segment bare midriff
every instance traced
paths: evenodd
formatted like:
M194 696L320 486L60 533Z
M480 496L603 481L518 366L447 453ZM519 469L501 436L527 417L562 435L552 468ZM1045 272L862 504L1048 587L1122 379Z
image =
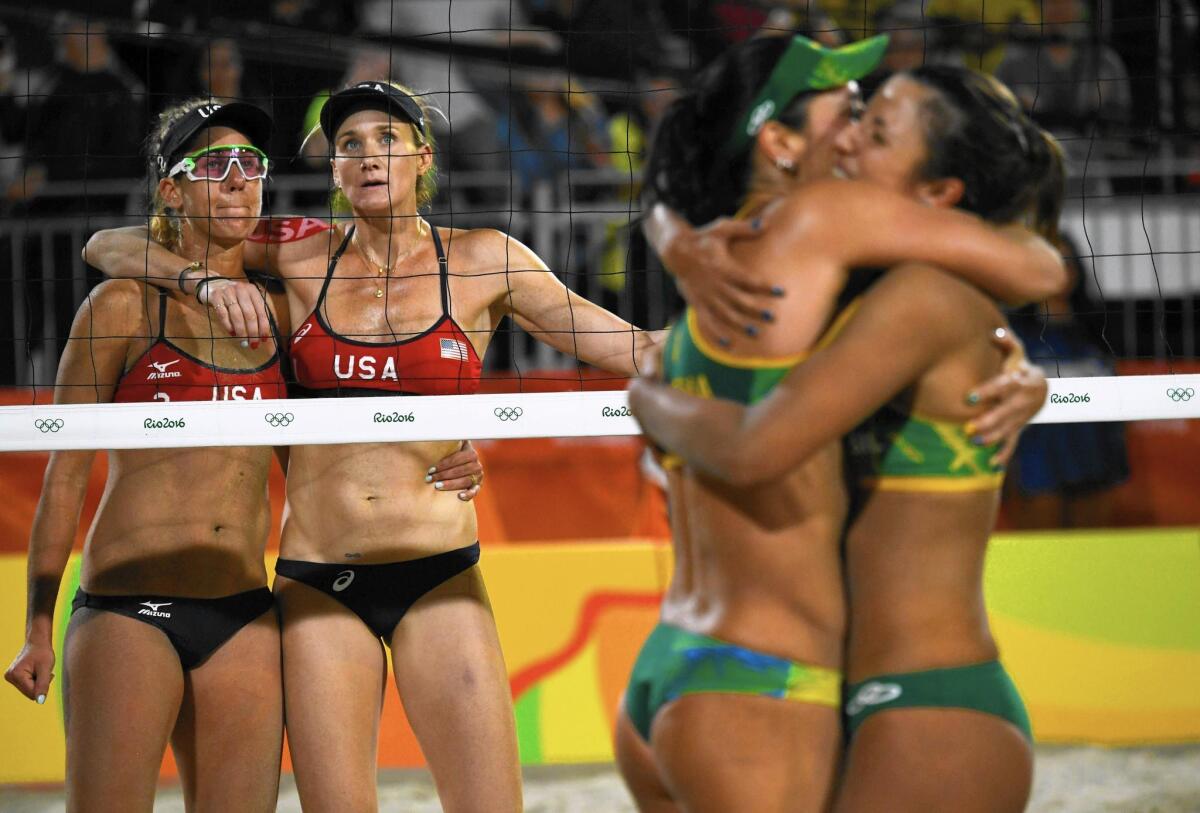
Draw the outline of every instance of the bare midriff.
M221 597L267 585L264 552L270 525L267 479L273 453L269 447L166 449L110 452L107 485L85 545L80 585L90 592L109 595L156 594L184 597Z
M698 477L685 467L670 473L670 495L675 554L673 578L662 606L662 620L677 627L799 662L840 669L845 627L845 611L838 547L846 506L841 480L840 448L834 443L779 480L738 489Z
M851 529L847 541L847 579L852 622L847 655L847 679L852 682L878 675L964 665L995 659L998 651L989 629L982 588L985 552L999 502L997 490L954 494L907 492L873 492Z
M287 482L288 498L281 543L281 557L313 562L373 564L408 560L467 546L476 540L476 518L474 506L457 498L456 493L437 491L424 479L429 468L461 445L457 442L330 445L292 447Z

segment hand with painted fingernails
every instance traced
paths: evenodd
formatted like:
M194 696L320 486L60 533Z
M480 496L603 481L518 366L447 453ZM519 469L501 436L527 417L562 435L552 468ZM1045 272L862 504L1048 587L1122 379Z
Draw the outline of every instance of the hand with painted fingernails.
M661 255L664 265L674 277L678 288L688 303L706 322L725 334L716 338L721 344L728 344L728 335L739 333L756 338L763 325L773 323L778 299L784 295L784 290L762 280L757 269L744 265L733 256L732 250L737 242L758 237L762 227L760 219L746 220L720 218L698 229L660 203L651 214L662 226L663 243Z
M966 395L967 405L984 405L986 410L968 423L967 430L973 443L981 446L1001 444L992 459L992 464L1000 466L1007 465L1015 452L1021 432L1042 407L1047 397L1048 386L1044 372L1038 367L1029 363L1024 346L1007 328L997 328L992 335L992 341L1005 355L1004 367L1000 373Z
M40 704L44 704L54 675L55 655L51 644L27 641L5 673L5 679L26 697Z
M231 335L245 339L243 346L258 347L262 341L271 338L272 332L267 302L264 294L259 287L248 281L231 279L223 277L209 277L202 285L198 285L195 294L199 302L210 307L223 329Z
M472 500L478 494L482 484L484 474L478 453L470 441L463 441L459 449L441 460L427 470L424 481L438 491L457 492L457 498L465 502Z

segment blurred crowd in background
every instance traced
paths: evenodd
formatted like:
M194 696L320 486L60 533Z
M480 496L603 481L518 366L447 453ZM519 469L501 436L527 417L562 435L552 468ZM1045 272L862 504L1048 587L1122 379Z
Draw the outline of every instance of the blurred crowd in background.
M323 171L324 142L310 138L323 92L357 80L389 75L432 97L441 111L442 162L449 170L511 170L525 184L583 168L637 169L656 119L688 73L740 38L801 31L832 45L880 32L892 35L886 66L897 70L927 62L961 63L994 73L1011 86L1040 122L1061 136L1070 151L1092 158L1133 154L1140 143L1200 130L1196 0L669 0L455 0L275 0L264 4L216 0L186 4L155 0L74 0L54 10L29 5L0 7L0 188L8 210L44 214L37 200L48 182L136 177L143 171L138 149L149 119L173 100L192 95L248 99L271 109L279 126L270 152L278 158L309 157L284 164L288 172ZM99 197L89 203L91 212L107 204Z

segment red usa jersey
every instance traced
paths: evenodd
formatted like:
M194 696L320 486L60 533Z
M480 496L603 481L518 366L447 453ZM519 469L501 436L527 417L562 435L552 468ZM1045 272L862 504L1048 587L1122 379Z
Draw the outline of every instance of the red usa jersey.
M289 348L292 367L299 395L320 396L339 395L343 390L350 394L400 394L421 395L472 394L478 392L482 363L468 337L449 314L448 275L442 244L436 228L431 229L438 257L443 315L434 325L419 335L405 340L383 343L364 342L348 339L334 332L321 314L327 291L338 261L346 249L353 234L352 227L330 261L325 280L314 310L292 335Z
M249 400L277 399L286 397L286 385L278 348L268 361L253 369L229 369L206 363L187 353L166 339L164 334L167 294L160 290L159 305L159 334L154 342L120 378L112 401L118 403L160 401Z

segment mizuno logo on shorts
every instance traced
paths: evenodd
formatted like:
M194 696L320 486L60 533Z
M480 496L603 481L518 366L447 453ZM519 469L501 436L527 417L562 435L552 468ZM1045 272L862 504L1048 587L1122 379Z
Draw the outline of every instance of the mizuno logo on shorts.
M341 592L348 588L354 579L355 575L353 571L347 570L339 573L338 577L333 583L332 588L334 592Z
M904 690L899 684L871 681L861 686L846 706L846 713L851 716L858 714L867 706L872 706L884 704L899 698Z
M171 613L159 611L161 607L170 606L173 602L163 602L159 603L151 602L141 602L142 606L148 608L139 610L137 614L155 617L167 618L171 618Z

